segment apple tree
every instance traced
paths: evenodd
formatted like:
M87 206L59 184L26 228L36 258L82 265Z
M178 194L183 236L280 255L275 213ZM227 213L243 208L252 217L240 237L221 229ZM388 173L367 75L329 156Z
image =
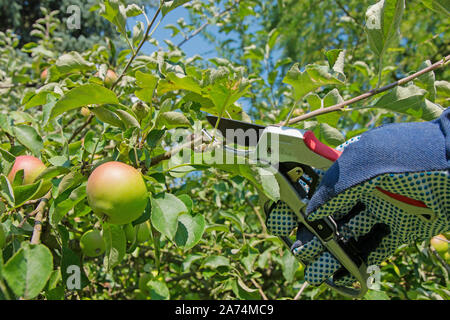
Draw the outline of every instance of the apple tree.
M437 118L448 105L450 97L448 42L449 9L445 1L418 1L386 0L364 5L357 1L311 4L289 1L226 0L222 1L162 1L153 8L144 8L139 1L104 0L92 2L89 18L100 18L114 34L94 29L88 48L72 46L61 51L62 35L61 13L43 8L38 19L32 22L32 36L26 44L13 27L0 33L0 299L344 299L324 285L312 288L304 280L303 267L266 228L259 196L277 197L277 184L250 166L215 162L216 145L202 139L201 127L215 132L206 121L207 114L266 125L280 123L313 131L321 141L333 147L375 126L389 122L426 121ZM436 246L427 241L399 248L395 256L381 266L379 283L365 295L365 299L448 299L448 247ZM206 59L199 55L187 56L182 49L191 38L202 35L217 46L218 57ZM182 42L166 39L164 48L152 36L160 26L172 30L172 36L183 34ZM164 25L164 18L182 7L190 11L191 23L179 19L176 25ZM415 24L421 15L429 16L429 23Z

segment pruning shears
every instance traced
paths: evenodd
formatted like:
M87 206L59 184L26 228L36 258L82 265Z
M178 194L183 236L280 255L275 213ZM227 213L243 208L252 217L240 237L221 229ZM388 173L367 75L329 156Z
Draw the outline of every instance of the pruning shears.
M299 224L298 228L305 227L321 241L324 246L359 283L359 288L348 287L337 285L331 277L325 281L327 285L341 294L354 298L360 298L368 291L367 283L368 277L366 265L351 246L339 233L336 222L331 216L320 220L311 222L306 217L306 206L314 193L319 181L319 177L314 168L325 170L333 164L339 157L341 152L327 146L320 142L311 131L279 126L262 126L240 121L212 116L207 116L208 122L220 132L225 141L223 148L224 153L230 157L237 156L254 159L259 163L265 163L270 168L279 185L279 201L283 201L297 217ZM264 205L264 210L267 217L277 203L272 200L266 199ZM294 243L289 236L279 236L280 240L290 249ZM203 129L204 135L211 141L217 138ZM241 148L229 147L229 143L242 146Z

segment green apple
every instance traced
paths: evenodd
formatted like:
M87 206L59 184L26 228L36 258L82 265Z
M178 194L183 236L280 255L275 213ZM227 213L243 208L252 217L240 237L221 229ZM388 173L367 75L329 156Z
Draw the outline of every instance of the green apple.
M4 248L6 244L6 236L7 236L5 228L1 223L0 225L0 250Z
M96 257L104 253L106 249L106 246L102 235L99 230L90 230L83 234L80 240L80 246L82 251L86 256L91 257Z
M22 185L26 185L31 184L36 182L35 179L47 168L42 161L35 157L26 155L22 156L16 157L14 164L8 176L8 180L13 183L16 173L21 170L24 170L24 176L23 180ZM51 186L51 180L44 180L40 188L37 192L33 199L38 199L42 197L50 190Z
M448 250L448 243L446 238L443 234L439 234L431 239L430 242L431 245L439 254L444 255Z
M136 237L136 229L131 223L126 225L125 224L124 230L126 237L127 241L131 243L132 243L135 241Z
M146 207L148 200L148 193L146 185L140 172L134 168L124 163L114 161L107 162L99 166L93 171L89 177L86 188L88 202L94 213L108 223L121 225L130 223L140 217L143 213Z
M151 227L149 221L147 221L143 223L136 226L136 237L137 243L143 243L149 240L150 238L151 231Z

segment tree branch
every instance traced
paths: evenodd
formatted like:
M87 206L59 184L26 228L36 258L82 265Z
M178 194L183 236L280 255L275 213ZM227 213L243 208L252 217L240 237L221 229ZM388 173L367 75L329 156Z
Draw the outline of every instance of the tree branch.
M266 227L265 222L263 218L259 212L260 211L256 208L248 197L245 197L245 199L247 203L252 209L257 216L258 220L259 220L262 227L263 231L264 234L268 234L267 228Z
M361 95L335 105L326 108L318 109L308 113L291 119L287 124L292 124L324 114L336 111L345 111L344 108L349 105L355 103L373 96L391 89L397 86L405 84L426 73L432 71L441 67L445 65L450 59L450 55L447 55L446 57L435 63L413 74L383 87L373 89ZM284 124L284 121L277 124L276 125L280 126Z
M254 286L257 288L263 299L264 300L269 300L267 296L265 294L262 288L259 284L255 279L252 278L250 279Z
M205 22L205 23L193 32L187 37L178 44L177 47L179 48L187 42L196 36L207 27L210 23L211 22ZM237 3L239 3L239 1L236 1L232 6L224 10L218 14L214 16L214 19L217 19L222 17L228 12L234 8Z
M299 300L303 292L308 286L309 285L308 282L305 281L301 288L300 288L298 292L294 298L293 300Z
M204 136L198 136L200 137L196 137L192 140L180 146L174 148L164 153L154 157L151 160L150 167L154 166L158 164L162 161L170 159L171 157L185 148L189 148L195 146L196 143L202 141L203 137Z
M35 211L37 212L35 219L35 223L31 241L31 244L39 244L40 242L40 238L42 231L42 220L43 222L45 208L51 196L51 192L48 192L42 199L39 204Z
M114 84L112 85L111 89L112 91L115 87L121 80L127 71L133 61L134 61L145 42L146 42L152 27L157 17L161 11L161 7L160 6L153 17L152 21L148 25L144 36L138 47L135 51L122 72Z
M87 127L94 117L94 116L95 115L91 114L82 126L81 126L74 131L72 135L68 141L69 144L75 139L80 132L81 132Z

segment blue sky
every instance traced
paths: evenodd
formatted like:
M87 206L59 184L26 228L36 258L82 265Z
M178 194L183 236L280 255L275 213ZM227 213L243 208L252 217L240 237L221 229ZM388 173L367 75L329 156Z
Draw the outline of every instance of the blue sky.
M166 29L165 26L172 24L177 26L177 20L183 17L187 24L190 24L189 14L187 9L182 6L175 9L166 15L158 27L152 37L156 39L161 47L168 48L164 40L167 39L176 44L180 43L184 38L180 33L173 38L171 36L172 32L170 29ZM182 46L182 50L186 53L187 57L190 57L198 54L207 59L218 56L217 55L214 45L210 44L200 33ZM145 54L149 54L156 49L156 47L147 42L142 49ZM156 10L149 8L149 19L151 19ZM215 31L216 27L214 26L207 26L208 31ZM145 20L142 16L137 18L138 21L143 21L145 24ZM133 25L136 22L132 20ZM134 27L131 24L129 27Z

